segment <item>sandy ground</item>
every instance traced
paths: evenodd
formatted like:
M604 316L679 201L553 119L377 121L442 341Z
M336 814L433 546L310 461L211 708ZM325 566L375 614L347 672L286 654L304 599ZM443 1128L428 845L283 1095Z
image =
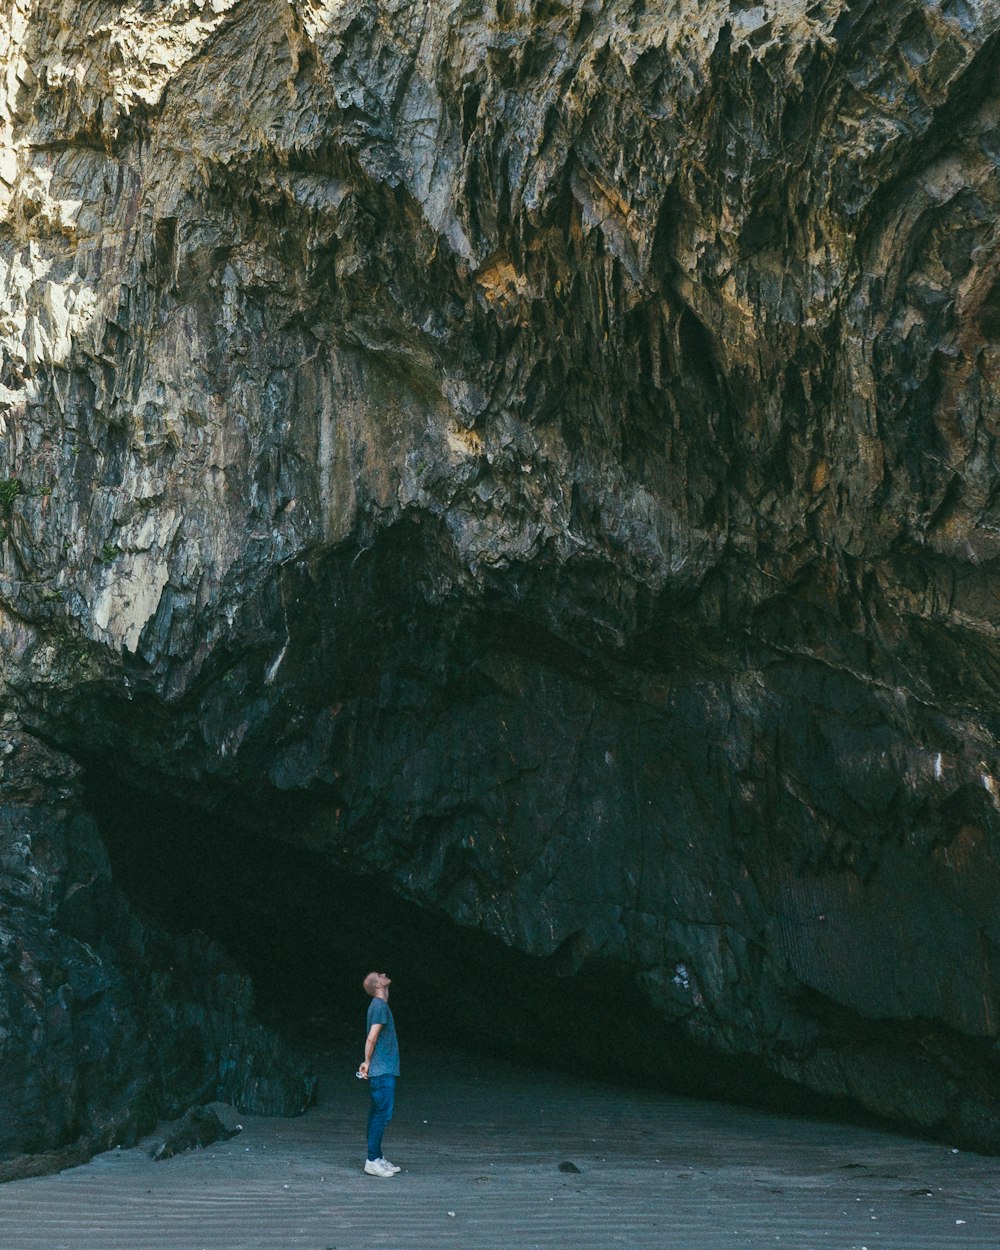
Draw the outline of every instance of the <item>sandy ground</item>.
M704 1250L750 1247L807 1250L997 1250L1000 1245L1000 1161L892 1134L605 1086L461 1055L428 1052L406 1055L395 1120L386 1136L385 1153L405 1170L389 1181L361 1173L367 1094L349 1059L323 1064L319 1105L302 1118L285 1120L239 1117L229 1107L219 1113L244 1130L229 1141L154 1164L141 1148L114 1151L60 1174L0 1186L0 1250L422 1250L549 1250L628 1247Z

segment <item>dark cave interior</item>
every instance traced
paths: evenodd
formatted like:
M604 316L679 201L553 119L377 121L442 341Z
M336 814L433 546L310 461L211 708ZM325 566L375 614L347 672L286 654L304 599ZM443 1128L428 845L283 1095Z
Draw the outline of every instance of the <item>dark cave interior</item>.
M397 896L377 878L347 875L313 852L200 808L111 785L90 775L89 802L103 836L117 884L145 922L175 933L198 929L219 943L253 978L260 1017L299 1046L360 1045L366 1004L360 981L373 968L393 976L393 1009L411 1044L448 1045L537 1061L562 1036L563 1065L582 1071L609 1070L616 1022L644 1012L615 970L603 967L578 977L560 976L554 960L533 959ZM658 1027L649 1010L648 1028Z
M721 1056L697 1047L652 1011L625 970L594 959L570 975L557 956L543 959L528 956L396 895L375 877L348 876L317 854L200 805L167 800L119 784L92 769L87 780L88 803L102 833L117 884L145 922L176 933L200 930L219 943L253 979L259 1016L305 1055L332 1052L349 1064L360 1060L366 1003L360 984L368 970L385 970L393 979L392 1004L404 1051L446 1048L495 1056L633 1086L642 1085L787 1111L855 1119L856 1112L771 1075L752 1057Z

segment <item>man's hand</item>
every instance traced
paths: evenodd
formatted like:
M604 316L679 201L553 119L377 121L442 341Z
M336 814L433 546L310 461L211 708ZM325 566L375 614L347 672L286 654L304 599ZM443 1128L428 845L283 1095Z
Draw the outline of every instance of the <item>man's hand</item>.
M358 1071L362 1079L368 1080L369 1064L367 1060L360 1064Z

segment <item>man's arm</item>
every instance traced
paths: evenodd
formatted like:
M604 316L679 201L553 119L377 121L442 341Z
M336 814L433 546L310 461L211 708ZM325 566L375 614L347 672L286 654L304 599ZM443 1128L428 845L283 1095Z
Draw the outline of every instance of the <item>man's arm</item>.
M371 1060L373 1055L380 1031L383 1027L383 1023L376 1023L372 1025L365 1042L364 1060L359 1069L364 1079L367 1079Z

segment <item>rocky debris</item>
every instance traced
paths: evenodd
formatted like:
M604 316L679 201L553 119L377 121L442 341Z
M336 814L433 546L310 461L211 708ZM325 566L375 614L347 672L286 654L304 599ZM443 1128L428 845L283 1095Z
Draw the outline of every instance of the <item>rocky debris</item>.
M170 1127L161 1140L149 1149L148 1153L154 1161L163 1161L190 1149L203 1148L216 1142L229 1140L239 1134L240 1128L227 1129L215 1110L206 1106L196 1106L188 1109L178 1122Z
M623 0L492 0L484 4L301 0L37 6L18 0L0 18L0 665L5 706L91 770L264 827L354 873L374 873L410 899L577 975L606 960L714 1067L752 1061L776 1076L923 1128L998 1148L996 949L1000 817L997 419L1000 9L984 0L795 0L780 6ZM59 1098L38 1120L50 1142L68 1131Z

